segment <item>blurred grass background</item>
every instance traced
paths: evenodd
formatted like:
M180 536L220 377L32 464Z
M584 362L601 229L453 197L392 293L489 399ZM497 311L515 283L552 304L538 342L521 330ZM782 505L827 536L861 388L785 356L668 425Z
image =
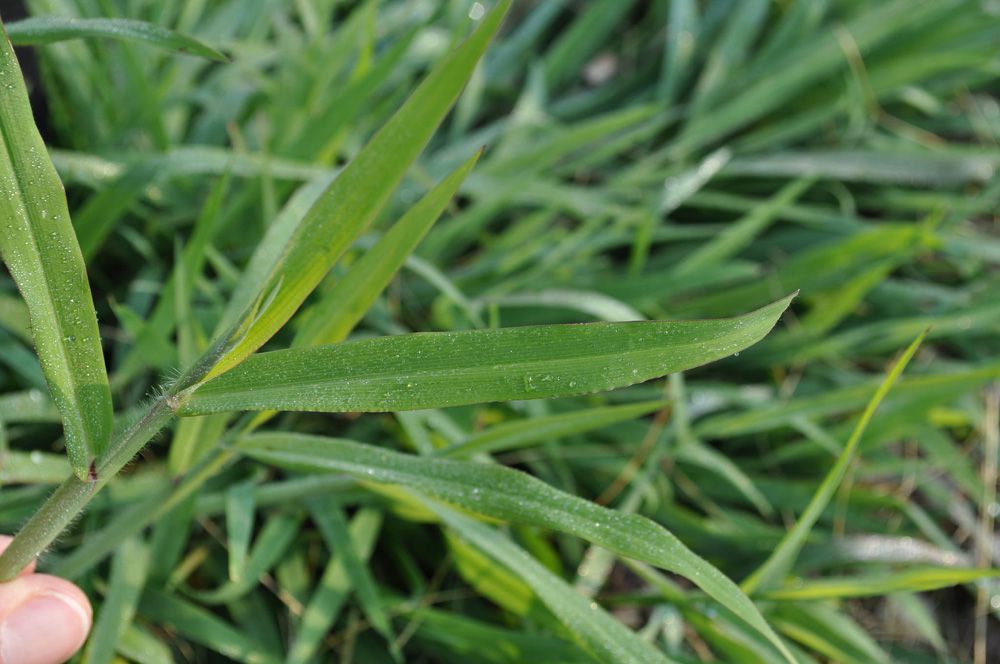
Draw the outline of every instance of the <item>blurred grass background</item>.
M815 527L784 591L760 598L763 612L805 662L967 662L1000 660L1000 643L976 624L998 625L1000 591L992 581L964 582L958 571L1000 561L995 531L1000 309L1000 179L1000 4L991 0L589 0L520 0L450 118L400 190L387 222L480 146L487 151L450 212L441 220L354 336L558 322L730 316L802 290L785 321L760 346L687 375L594 397L370 416L282 415L275 426L421 452L465 441L500 424L513 427L492 456L574 494L652 517L737 581L755 570L802 511L835 460L892 356L930 325L929 338L870 426L847 480ZM133 406L182 363L175 348L204 344L250 254L272 221L301 207L396 109L422 73L466 32L485 7L469 0L192 0L28 0L30 15L134 17L191 34L228 54L230 63L215 63L123 42L74 41L21 51L39 124L63 178L89 270L119 408ZM340 478L283 475L241 459L213 469L183 495L168 481L224 435L226 420L209 415L164 436L93 507L47 561L85 587L99 610L133 623L117 638L117 653L131 661L279 661L318 588L340 598L312 661L559 662L592 660L519 578L391 495ZM677 661L778 662L760 637L679 581L547 531L512 526L512 540ZM0 417L6 461L0 469L0 530L13 532L62 476L58 416L51 408L12 281L0 282ZM341 506L372 587L327 564L341 531L314 516L318 504ZM671 403L656 413L553 429L551 416L573 422L594 408L662 399ZM192 282L191 319L178 327L173 294L180 257ZM153 527L123 540L111 527L166 502ZM246 580L232 588L233 564Z

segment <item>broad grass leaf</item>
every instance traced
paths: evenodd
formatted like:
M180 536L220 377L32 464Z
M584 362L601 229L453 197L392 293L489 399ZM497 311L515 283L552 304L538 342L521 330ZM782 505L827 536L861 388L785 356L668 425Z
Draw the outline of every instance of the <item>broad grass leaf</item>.
M662 321L541 326L391 336L309 348L291 349L255 355L233 371L198 386L180 399L178 414L195 415L232 410L308 410L338 412L377 412L434 408L484 402L544 398L590 393L631 385L727 357L759 341L771 330L794 296L789 296L750 313L730 319L691 321Z
M94 307L84 262L69 216L65 194L33 119L25 84L9 40L3 37L0 42L0 239L0 253L27 304L35 345L52 397L63 418L67 450L75 475L85 480L93 463L106 449L111 433L113 412L109 385Z

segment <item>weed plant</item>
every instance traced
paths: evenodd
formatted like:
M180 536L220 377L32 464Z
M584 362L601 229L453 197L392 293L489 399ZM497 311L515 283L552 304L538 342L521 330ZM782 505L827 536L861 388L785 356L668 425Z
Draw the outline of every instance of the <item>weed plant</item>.
M28 0L31 18L7 22L0 63L0 379L0 532L19 533L0 561L0 578L9 579L40 552L42 568L81 584L96 606L96 624L80 661L191 662L965 662L1000 657L988 630L1000 615L995 528L1000 364L999 103L1000 9L987 0L744 0L444 1L256 1Z

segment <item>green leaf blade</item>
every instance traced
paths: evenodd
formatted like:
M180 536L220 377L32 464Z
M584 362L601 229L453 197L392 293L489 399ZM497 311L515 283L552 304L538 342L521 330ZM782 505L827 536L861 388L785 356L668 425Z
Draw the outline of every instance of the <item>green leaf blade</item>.
M112 427L112 402L99 333L84 261L69 216L65 193L34 122L23 77L9 41L5 37L0 45L0 179L0 252L28 307L34 341L53 400L62 415L68 453L75 473L82 479L87 479L91 465L107 447Z
M542 326L394 336L309 348L284 350L256 355L225 375L203 384L181 399L177 412L183 416L231 410L314 410L332 412L377 412L434 408L486 402L578 395L628 386L729 356L759 341L770 331L795 295L789 296L748 314L728 319L693 321L663 321Z
M19 46L48 44L67 40L83 38L107 38L142 43L173 51L218 61L227 61L226 56L196 39L164 27L138 20L114 18L79 18L56 16L38 16L16 21L7 25L8 36L13 44Z
M837 460L824 479L803 513L793 527L788 531L763 564L752 573L740 586L749 594L772 588L792 568L811 530L843 481L853 461L865 430L881 404L916 353L929 331L925 331L909 345L887 373L879 387L868 403Z
M578 593L562 579L554 574L523 549L496 530L445 506L418 495L417 499L421 501L464 540L483 552L496 564L506 567L520 576L575 636L603 660L633 664L647 663L668 664L675 661L668 658L654 646L646 642L600 607Z
M512 522L544 527L572 534L619 554L658 566L686 577L765 636L791 661L783 643L774 633L751 600L725 575L685 546L677 537L656 523L642 516L623 514L561 491L525 473L496 465L417 457L346 440L276 432L247 436L239 445L241 451L260 461L300 471L347 473L363 480L404 486L486 516Z

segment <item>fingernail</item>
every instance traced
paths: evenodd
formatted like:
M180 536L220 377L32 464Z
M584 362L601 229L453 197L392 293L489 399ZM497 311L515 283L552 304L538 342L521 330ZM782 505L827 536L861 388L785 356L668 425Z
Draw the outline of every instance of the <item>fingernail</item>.
M4 664L51 664L69 659L79 648L85 639L90 624L87 611L72 598L60 594L50 593L31 597L11 612L0 626L0 661Z

